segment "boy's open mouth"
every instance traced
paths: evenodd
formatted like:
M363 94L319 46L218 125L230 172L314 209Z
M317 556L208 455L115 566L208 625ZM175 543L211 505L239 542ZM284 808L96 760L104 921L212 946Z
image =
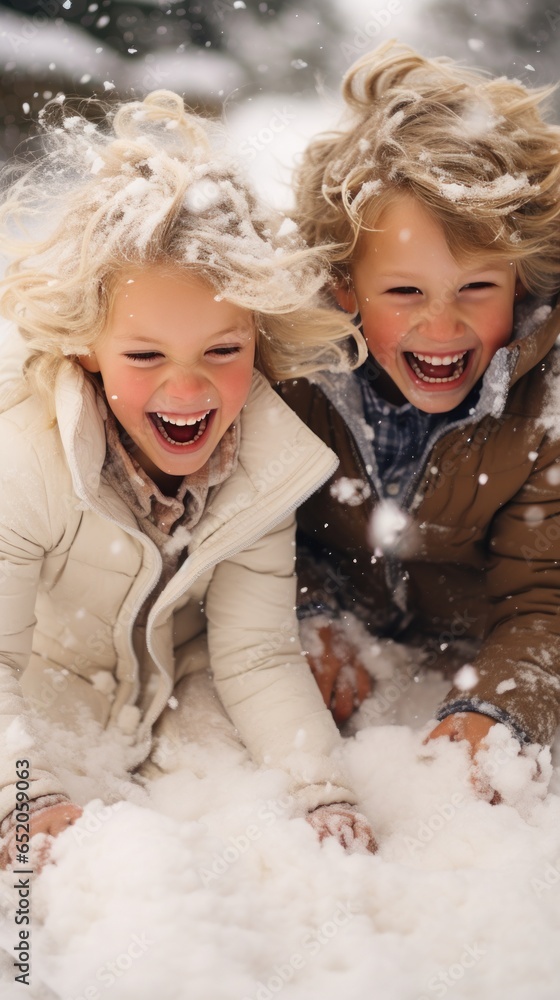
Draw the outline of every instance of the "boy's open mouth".
M215 410L209 410L201 418L181 417L172 417L158 412L148 413L149 417L157 431L169 444L185 447L195 444L203 436Z
M458 380L463 374L468 363L471 351L463 351L452 354L442 355L435 355L412 352L405 352L404 356L408 365L412 370L415 376L423 382L433 384L452 383Z

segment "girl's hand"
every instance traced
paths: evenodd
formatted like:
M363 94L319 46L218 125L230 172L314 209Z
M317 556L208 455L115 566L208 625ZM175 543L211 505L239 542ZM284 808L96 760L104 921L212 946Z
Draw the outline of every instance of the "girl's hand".
M30 814L30 838L38 834L45 834L48 838L53 838L75 822L81 816L83 809L71 803L62 802ZM8 835L5 844L0 853L0 869L6 868L9 864L13 864L20 849L13 829ZM34 854L32 864L34 872L39 872L48 861L51 841L45 839Z
M352 713L370 693L372 688L372 679L359 660L356 649L349 643L339 630L335 630L330 624L317 630L317 636L321 641L323 648L320 655L308 654L308 662L327 707L331 710L335 721L340 724L346 721Z
M53 837L64 831L67 827L73 824L82 814L82 808L71 803L59 803L38 812L35 816L31 814L30 820L31 834L32 838L35 834L43 833Z
M373 853L377 852L377 845L369 824L365 816L357 811L348 803L335 803L333 804L320 806L308 814L306 818L318 835L321 842L328 836L334 836L345 849L350 850L358 848Z

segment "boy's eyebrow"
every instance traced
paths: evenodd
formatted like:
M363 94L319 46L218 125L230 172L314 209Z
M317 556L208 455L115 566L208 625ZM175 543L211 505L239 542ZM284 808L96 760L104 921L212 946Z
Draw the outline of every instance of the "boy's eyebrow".
M476 266L460 268L459 272L462 276L466 276L489 272L492 273L501 271L499 262L495 263L482 263ZM379 278L386 280L404 279L413 282L422 280L422 275L417 272L413 273L405 271L396 270L389 272L383 272L379 274Z

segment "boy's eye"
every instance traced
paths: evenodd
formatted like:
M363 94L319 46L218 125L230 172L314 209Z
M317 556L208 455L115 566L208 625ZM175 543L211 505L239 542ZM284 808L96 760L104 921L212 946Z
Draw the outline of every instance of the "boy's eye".
M124 354L127 359L137 361L150 361L158 358L162 356L159 352L132 352Z
M472 282L467 284L463 286L461 290L472 290L490 288L495 287L494 282L480 281L478 282Z
M422 293L418 288L411 286L400 286L388 289L388 294L411 295L421 295Z

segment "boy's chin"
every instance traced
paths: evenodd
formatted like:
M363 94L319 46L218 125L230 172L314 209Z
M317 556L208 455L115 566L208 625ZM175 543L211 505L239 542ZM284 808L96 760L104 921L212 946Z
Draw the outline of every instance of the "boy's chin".
M468 394L471 386L465 385L464 387L453 389L449 389L436 392L412 387L406 394L405 398L418 409L424 412L432 414L445 413L451 411L461 404Z

